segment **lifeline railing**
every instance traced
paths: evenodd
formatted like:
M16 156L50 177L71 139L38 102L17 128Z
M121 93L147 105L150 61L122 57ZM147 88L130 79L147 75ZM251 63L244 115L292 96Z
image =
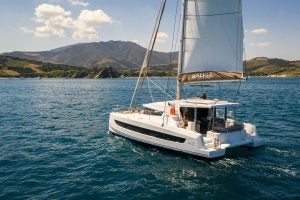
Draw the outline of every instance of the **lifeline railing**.
M120 105L116 104L118 105L112 105L112 111L114 112L125 111L129 110L129 107Z

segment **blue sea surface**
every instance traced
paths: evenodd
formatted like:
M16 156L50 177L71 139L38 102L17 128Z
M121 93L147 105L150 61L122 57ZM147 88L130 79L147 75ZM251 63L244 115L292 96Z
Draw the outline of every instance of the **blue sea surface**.
M266 143L265 147L256 149L238 148L231 151L224 158L213 161L193 158L142 145L108 133L108 122L109 114L116 105L128 106L137 79L106 79L98 80L76 79L12 79L0 80L0 199L300 199L300 78L252 78L242 84L237 99L241 104L237 111L237 117L241 120L255 124L259 133ZM187 86L184 90L184 96L198 95L207 91L210 98L235 98L234 90L225 85L216 85L212 88L208 87ZM153 100L159 100L166 98L156 87L148 85L146 80L144 89L141 94L141 103ZM153 80L174 91L176 83L174 79L161 78ZM238 84L230 87L239 88Z

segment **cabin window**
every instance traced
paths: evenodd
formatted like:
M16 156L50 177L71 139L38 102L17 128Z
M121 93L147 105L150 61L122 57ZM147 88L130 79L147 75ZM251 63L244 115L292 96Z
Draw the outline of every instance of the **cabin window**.
M207 118L209 115L209 109L207 108L198 108L197 111L197 120L202 120L203 119L207 120Z
M166 134L165 133L161 133L156 131L154 131L140 127L129 124L115 120L116 124L122 127L132 131L138 132L138 133L154 137L170 141L175 142L183 143L185 142L185 138L183 138Z
M243 128L243 124L240 122L233 120L231 120L235 118L234 116L235 112L232 110L228 110L228 108L226 107L224 108L215 108L214 113L213 126L213 130L221 132L238 131L242 129Z
M199 123L200 127L200 131L198 127L196 131L202 133L202 134L206 134L206 133L210 128L210 120L208 119L209 115L209 109L207 108L197 108L197 119L196 117L197 121L196 119L197 126Z
M224 119L225 117L225 109L223 108L217 108L216 111L215 116L216 118L220 118Z
M186 114L188 121L193 122L194 122L195 117L194 114L195 116L194 108L186 107L181 107L180 110L181 115L183 118Z
M214 111L214 118L213 129L218 128L224 128L225 126L226 117L227 113L226 114L227 110L228 109L222 108L215 108Z
M230 109L231 108L226 107L224 108L216 108L215 111L214 117L217 118L218 118L222 119L227 120L228 118L233 119L235 118L235 111Z

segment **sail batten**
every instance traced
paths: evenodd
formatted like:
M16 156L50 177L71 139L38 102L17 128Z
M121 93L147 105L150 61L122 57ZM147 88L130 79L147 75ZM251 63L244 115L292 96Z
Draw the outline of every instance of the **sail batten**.
M243 70L243 32L242 17L241 0L226 0L226 4L224 0L187 0L184 28L185 31L182 38L183 47L182 66L181 74L179 74L180 82L188 82L192 80L202 81L201 77L203 77L205 81L210 80L234 80L242 78Z
M202 14L197 15L187 14L187 17L192 16L193 17L197 16L195 17L208 16L218 16L225 15L238 14L242 12L238 11L237 12L233 12L223 13L207 14L200 15Z

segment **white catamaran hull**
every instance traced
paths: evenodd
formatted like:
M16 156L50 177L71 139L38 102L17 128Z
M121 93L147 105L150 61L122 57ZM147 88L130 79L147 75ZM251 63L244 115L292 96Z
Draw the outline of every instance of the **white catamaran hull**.
M219 134L221 133L208 132L206 137L199 133L182 128L174 127L174 123L172 118L166 119L166 124L162 127L162 116L152 116L138 113L118 112L113 112L110 114L109 125L109 131L118 135L140 142L179 152L207 158L215 158L224 156L227 148L239 146L246 146L253 147L260 146L264 143L258 138L250 136L244 131L239 131L226 134L226 133Z

